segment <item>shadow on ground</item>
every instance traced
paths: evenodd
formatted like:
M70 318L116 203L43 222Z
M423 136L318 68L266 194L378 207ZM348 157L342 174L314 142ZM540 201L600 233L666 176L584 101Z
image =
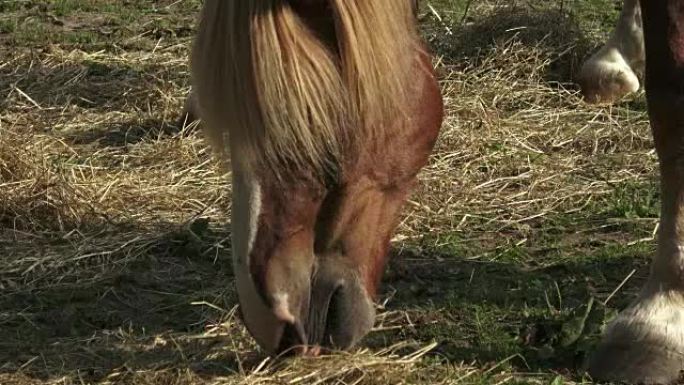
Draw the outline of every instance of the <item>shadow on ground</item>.
M26 63L23 59L19 65L0 68L0 110L9 113L3 117L9 127L26 125L25 119L29 116L33 117L30 128L37 131L53 132L70 144L79 145L93 144L99 147L122 147L149 139L160 139L193 132L194 128L184 128L180 121L181 109L176 102L183 96L177 84L185 83L187 79L175 78L171 69L148 64L137 69L122 63L105 64L98 62L84 61L76 63ZM168 110L167 116L162 121L158 112ZM35 121L41 122L43 126L35 126Z
M448 64L477 66L480 61L494 49L503 49L512 42L519 42L528 47L538 47L552 59L546 77L548 81L564 83L572 82L583 61L596 45L586 37L575 16L555 9L533 9L512 6L500 8L472 23L469 19L448 22L435 20L428 21L425 34L434 53ZM451 33L443 33L446 29ZM434 19L428 14L427 18Z
M178 84L186 84L188 80L184 75L187 71L179 66L175 68L168 65L145 63L132 64L112 61L106 62L84 58L60 61L50 56L38 55L34 58L29 56L22 57L0 68L0 111L10 107L8 96L15 98L23 104L42 109L55 109L59 112L75 107L87 112L108 113L114 111L138 110L142 111L161 108L172 97L181 97Z
M185 130L179 122L172 123L153 118L151 119L104 123L95 125L86 131L68 133L62 136L67 142L76 145L94 145L101 148L112 147L125 147L128 145L133 145L148 140L153 140L171 138L181 134L186 135L195 131L194 127L188 126Z
M20 275L0 276L0 283L9 288L0 294L0 373L23 373L36 378L57 378L75 373L88 380L101 380L114 372L168 369L189 370L199 376L230 375L256 364L263 358L235 317L236 296L234 292L227 232L211 231L203 219L185 226L137 240L106 258L119 262L104 266L83 266L80 275L50 285L22 288ZM638 268L638 273L610 306L618 309L626 306L645 274L646 264L637 256L624 255L617 258L557 264L547 268L531 269L511 263L468 261L452 255L420 255L404 250L395 250L385 280L386 293L392 293L389 310L406 311L413 319L398 330L374 333L367 339L366 346L381 348L406 339L439 343L432 356L453 361L499 362L516 355L511 364L524 371L545 368L575 368L579 365L571 351L569 357L540 359L535 358L540 348L535 340L557 321L559 313L580 304L595 293L595 287L616 287L632 268ZM220 333L207 332L215 327Z
M514 263L458 259L451 255L421 255L405 250L394 256L385 278L385 295L391 298L386 309L390 311L406 311L408 323L398 330L382 331L371 336L368 342L370 346L383 346L397 340L414 339L427 344L433 341L439 343L432 353L437 359L445 359L451 362L478 362L484 365L495 365L503 361L522 372L541 370L575 371L581 369L601 334L597 328L602 327L621 309L625 308L637 295L648 274L648 259L642 255L626 253L606 259L594 258L559 263L544 267L532 268ZM578 335L578 340L565 346L561 340L569 325L577 320L577 311L583 311L590 300L593 304L592 318L598 313L597 325L583 324L584 332L592 335ZM605 307L601 302L614 288L621 288ZM633 270L637 270L622 288L620 284Z
M252 343L238 323L227 232L211 230L205 220L199 219L181 228L168 224L160 224L158 232L140 229L141 236L125 242L115 251L80 255L63 255L74 262L39 273L31 271L7 273L0 276L0 365L0 373L23 373L36 378L58 378L76 373L87 380L100 380L115 371L133 371L172 368L189 368L201 375L225 375L234 373L250 362L250 355L238 354L233 347ZM73 246L72 252L77 254L84 245ZM12 247L7 247L5 252L12 253ZM126 225L126 232L131 231L131 225Z

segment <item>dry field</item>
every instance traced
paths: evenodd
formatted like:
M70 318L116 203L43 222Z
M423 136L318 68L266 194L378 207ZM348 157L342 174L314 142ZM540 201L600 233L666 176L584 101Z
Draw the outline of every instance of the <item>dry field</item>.
M658 211L657 168L642 94L609 108L584 105L571 81L583 58L604 39L617 14L614 0L424 0L421 11L421 26L434 51L448 113L437 148L408 206L393 243L392 258L385 277L376 329L356 351L311 359L270 359L258 350L238 320L230 256L230 186L228 176L220 173L198 130L174 125L188 85L187 56L200 0L0 0L0 384L143 384L168 385L231 384L554 384L586 382L582 365L606 322L633 299L647 275Z

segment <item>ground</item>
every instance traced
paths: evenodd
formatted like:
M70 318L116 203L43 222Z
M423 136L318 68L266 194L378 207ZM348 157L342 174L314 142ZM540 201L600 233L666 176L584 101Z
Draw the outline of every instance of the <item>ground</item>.
M270 359L261 353L238 320L230 257L230 177L221 173L196 128L178 128L175 123L189 85L187 59L200 0L3 0L0 11L0 384L423 384L581 383L589 380L582 367L606 322L634 299L648 272L658 211L657 167L642 93L609 108L583 104L572 81L583 59L604 40L620 9L613 0L480 0L424 0L420 12L422 31L433 50L448 113L437 148L402 216L383 284L377 326L358 350L316 358Z

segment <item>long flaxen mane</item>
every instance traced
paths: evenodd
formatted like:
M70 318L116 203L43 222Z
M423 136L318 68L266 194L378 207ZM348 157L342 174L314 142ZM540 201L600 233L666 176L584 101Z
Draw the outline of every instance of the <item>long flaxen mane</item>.
M334 26L336 47L323 40L290 4L299 0L206 0L192 59L193 85L198 96L201 114L211 141L223 151L227 133L233 150L239 149L240 157L266 166L280 176L289 170L308 169L321 176L339 164L345 150L372 138L390 122L401 118L404 114L415 58L416 31L410 2L405 0L314 0L328 2Z

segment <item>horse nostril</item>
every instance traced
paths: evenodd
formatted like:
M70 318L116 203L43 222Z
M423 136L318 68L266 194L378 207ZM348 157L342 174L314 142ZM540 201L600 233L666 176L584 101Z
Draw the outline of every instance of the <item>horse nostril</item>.
M374 307L361 282L353 277L345 279L323 275L319 275L315 281L313 288L309 319L307 328L310 345L319 345L336 349L346 349L352 346L370 330L374 322Z
M321 348L346 349L351 347L370 331L373 325L375 314L372 300L357 272L341 259L330 258L319 264L311 280L309 289L303 294L292 291L279 302L274 300L269 312L280 322L278 336L273 339L274 343L272 350L280 354L307 354L316 355ZM306 298L306 301L287 301L288 298Z
M343 301L342 294L342 287L335 289L335 290L330 297L329 305L326 311L326 319L324 327L323 339L322 343L328 346L335 347L336 344L333 337L336 331L343 327L340 323L341 307L343 306L342 301Z
M332 296L328 310L328 319L326 323L325 339L325 343L335 348L346 349L351 347L355 344L369 332L374 324L375 316L375 309L365 289L358 280L347 281L344 285L338 287Z

